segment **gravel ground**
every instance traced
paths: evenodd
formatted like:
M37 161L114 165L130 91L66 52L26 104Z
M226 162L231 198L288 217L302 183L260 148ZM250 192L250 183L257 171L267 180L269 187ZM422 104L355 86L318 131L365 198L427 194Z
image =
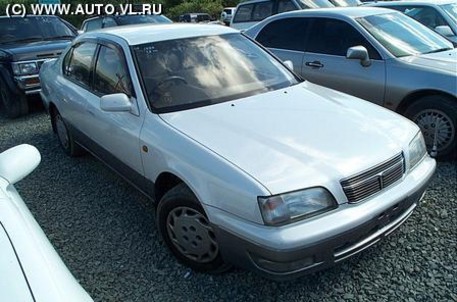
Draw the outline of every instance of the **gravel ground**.
M388 239L333 268L292 281L279 283L267 280L247 271L237 270L221 275L210 275L194 273L177 263L164 246L159 243L151 203L123 180L93 157L69 158L61 150L52 132L48 116L39 108L29 116L14 120L8 120L0 114L0 152L10 147L23 143L35 145L42 153L42 162L35 172L17 184L17 188L49 238L69 268L95 301L315 301L457 301L457 162L440 163L431 185L422 203L408 221Z

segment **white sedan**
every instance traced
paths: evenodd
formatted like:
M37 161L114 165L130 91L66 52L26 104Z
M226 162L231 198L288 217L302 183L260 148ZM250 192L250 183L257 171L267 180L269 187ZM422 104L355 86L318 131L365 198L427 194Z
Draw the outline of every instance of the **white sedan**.
M435 169L435 161L427 155L422 135L414 123L390 111L348 95L301 80L281 62L237 31L225 27L174 24L166 25L123 27L85 34L78 37L60 59L43 64L40 76L43 84L42 97L51 117L52 125L65 152L72 156L88 150L156 202L158 229L168 247L179 260L195 270L221 272L233 264L254 270L272 278L282 279L325 268L359 252L388 235L410 216L422 196Z
M54 249L26 206L13 185L30 173L37 167L41 159L39 152L35 147L28 145L20 145L0 153L0 297L0 301L43 302L88 302L92 300L71 274Z

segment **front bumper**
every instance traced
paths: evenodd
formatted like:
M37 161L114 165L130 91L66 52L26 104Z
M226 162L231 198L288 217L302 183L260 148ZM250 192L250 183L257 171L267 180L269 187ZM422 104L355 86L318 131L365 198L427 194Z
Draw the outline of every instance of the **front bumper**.
M365 202L358 204L348 204L340 205L338 209L312 219L281 227L258 227L257 233L252 233L250 228L245 225L223 227L216 223L215 228L222 255L227 262L255 271L271 279L284 280L327 268L371 246L389 235L403 223L411 215L424 193L434 172L436 164L434 160L427 157L398 184L381 194ZM231 223L226 219L223 223Z

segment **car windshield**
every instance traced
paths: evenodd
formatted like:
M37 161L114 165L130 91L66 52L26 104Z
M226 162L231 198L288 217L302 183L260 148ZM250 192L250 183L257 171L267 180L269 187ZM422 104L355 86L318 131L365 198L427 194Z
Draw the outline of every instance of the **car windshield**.
M42 16L44 17L10 18L0 18L0 43L5 43L40 40L47 40L55 38L73 38L75 35L69 27L57 17L49 16Z
M259 47L253 42L240 34L236 33L217 36L207 36L156 42L135 46L133 48L137 63L150 104L158 112L169 112L193 108L237 99L298 84L299 80L278 61Z
M173 23L170 19L165 16L161 15L125 15L123 16L118 16L116 20L119 25L129 25L136 24L151 23L158 24L169 23Z
M440 6L453 21L456 25L457 23L457 3L452 3L443 5Z
M453 48L452 44L442 37L413 19L397 12L392 13L378 14L356 19L365 29L389 51L395 56L399 57L437 52L447 50Z
M334 7L334 5L327 0L300 0L299 3L302 8L323 8Z

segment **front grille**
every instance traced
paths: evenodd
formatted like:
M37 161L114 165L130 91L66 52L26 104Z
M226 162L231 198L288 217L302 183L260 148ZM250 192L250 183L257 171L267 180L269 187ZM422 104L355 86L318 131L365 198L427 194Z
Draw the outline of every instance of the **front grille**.
M404 159L403 153L401 153L396 156L366 171L341 181L342 188L346 195L349 202L353 203L358 202L379 192L401 179L405 170Z

